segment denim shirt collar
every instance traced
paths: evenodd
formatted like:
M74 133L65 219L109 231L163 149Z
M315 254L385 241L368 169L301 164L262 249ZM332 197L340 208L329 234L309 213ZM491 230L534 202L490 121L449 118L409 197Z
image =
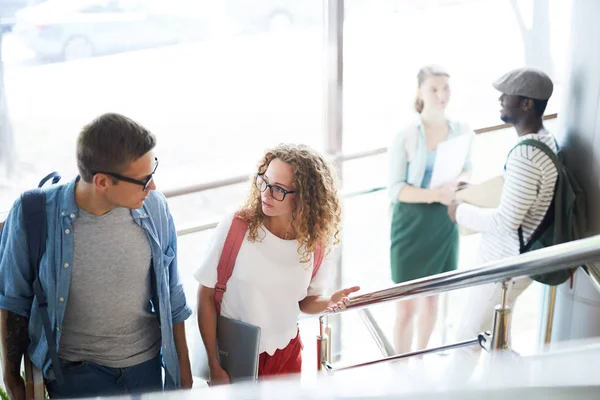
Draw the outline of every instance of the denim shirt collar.
M75 198L75 189L80 177L78 176L67 184L65 189L58 195L62 197L61 198L58 203L62 206L57 210L63 217L68 215L71 216L71 219L76 219L78 216L79 209L76 203Z

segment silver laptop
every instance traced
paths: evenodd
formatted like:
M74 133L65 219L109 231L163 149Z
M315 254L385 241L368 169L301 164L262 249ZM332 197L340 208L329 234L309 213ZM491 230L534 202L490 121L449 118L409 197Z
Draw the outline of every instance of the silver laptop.
M219 316L217 324L217 344L220 364L228 374L232 383L244 381L256 380L258 376L259 346L260 342L260 327L237 320Z

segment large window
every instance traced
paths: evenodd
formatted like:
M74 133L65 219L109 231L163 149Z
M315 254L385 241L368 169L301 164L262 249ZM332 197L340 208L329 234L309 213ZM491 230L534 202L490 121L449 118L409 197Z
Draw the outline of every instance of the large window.
M346 16L344 31L343 147L346 154L388 146L396 133L416 116L413 106L417 89L417 72L424 64L438 64L450 71L452 93L449 105L449 116L466 121L473 129L501 124L499 117L499 94L492 86L493 81L511 69L527 65L542 68L551 76L555 84L555 90L547 109L546 114L558 112L562 105L562 89L567 61L571 2L560 0L405 0L374 2L370 13L353 13L352 9L363 4L361 0L346 0ZM389 201L385 192L376 192L345 200L343 262L343 286L359 282L366 291L391 285L389 262ZM480 181L501 174L507 153L517 139L513 128L477 135L473 151L474 181ZM542 307L542 285L534 284L520 297L514 318L514 344L518 351L527 353L535 348ZM363 191L384 186L387 180L386 156L376 156L344 163L344 187L349 191ZM443 300L431 345L451 341L458 322L466 317L460 313L467 298L464 290L451 293ZM344 316L344 333L342 337L342 354L365 361L380 356L377 352L358 354L355 344L361 341L353 316ZM475 235L461 237L460 269L473 268L480 238ZM374 316L389 340L393 338L394 305L389 303L373 307ZM555 133L559 125L549 120L547 127Z
M557 112L561 105L563 76L567 58L567 43L569 35L571 0L396 0L383 2L389 7L381 7L371 13L349 13L344 28L344 148L347 153L370 147L387 146L396 132L413 117L418 71L422 66L433 63L445 67L451 74L452 94L449 105L450 114L467 122L474 128L500 124L498 94L490 83L510 69L527 65L539 67L548 72L555 82L555 92L547 109L548 113ZM346 0L346 9L362 4L360 0Z
M162 161L156 180L162 190L249 173L266 147L285 141L303 142L321 149L324 142L322 30L323 8L320 1L302 2L302 8L293 1L262 1L251 6L232 0L202 2L193 0L162 1L150 0L47 0L16 12L12 31L4 35L2 55L7 106L13 134L11 175L5 173L6 156L0 164L0 209L7 209L20 192L33 186L50 171L59 170L67 179L75 175L75 138L83 125L104 112L121 112L151 129L158 137L158 155ZM8 139L0 134L0 140L8 145Z

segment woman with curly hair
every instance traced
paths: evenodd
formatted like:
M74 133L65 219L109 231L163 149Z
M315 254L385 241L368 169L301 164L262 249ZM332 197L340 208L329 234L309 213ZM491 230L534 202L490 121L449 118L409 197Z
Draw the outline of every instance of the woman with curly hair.
M219 364L217 355L216 332L215 286L218 280L217 268L233 219L241 219L247 224L247 231L236 258L232 275L228 280L221 304L221 315L261 327L258 377L295 373L300 373L302 361L301 355L302 345L297 324L299 312L312 314L343 309L347 303L349 294L358 291L359 286L341 290L324 297L330 264L326 258L313 275L317 253L330 251L332 246L338 243L341 226L341 211L334 170L322 156L307 146L299 145L280 145L267 151L259 164L245 205L237 212L224 218L217 227L213 240L203 264L194 276L200 283L198 295L198 323L207 354L211 383L229 382L229 377Z

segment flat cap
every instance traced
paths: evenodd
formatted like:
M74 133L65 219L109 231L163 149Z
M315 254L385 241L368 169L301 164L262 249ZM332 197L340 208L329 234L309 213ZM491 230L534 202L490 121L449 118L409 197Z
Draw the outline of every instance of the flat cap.
M551 96L553 92L553 83L546 73L539 69L530 67L524 67L510 71L498 79L493 84L494 88L503 93L509 95L516 95L539 100L548 100Z

